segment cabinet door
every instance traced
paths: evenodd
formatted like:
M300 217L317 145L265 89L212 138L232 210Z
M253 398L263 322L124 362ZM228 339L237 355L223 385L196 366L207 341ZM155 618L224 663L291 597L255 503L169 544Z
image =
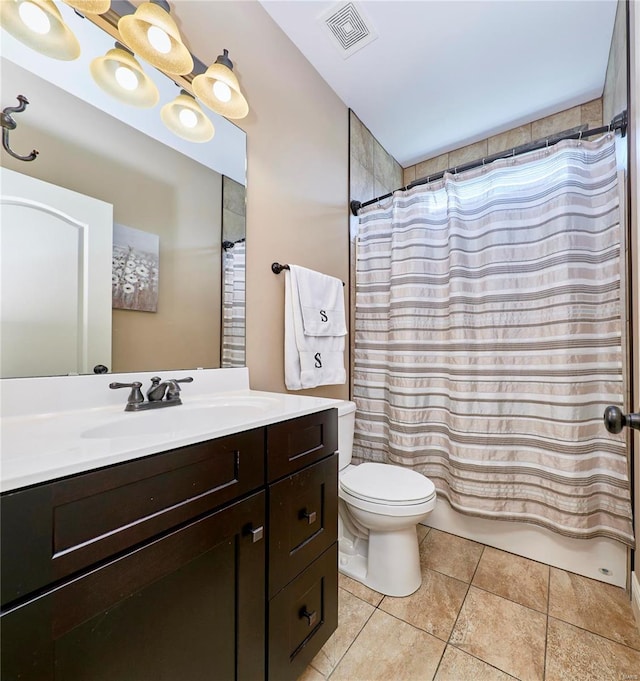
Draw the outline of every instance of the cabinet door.
M94 681L185 681L240 679L264 679L265 551L262 533L265 515L265 494L261 493L179 528L3 614L1 680Z
M269 561L268 591L270 599L337 540L338 455L336 454L302 470L270 486L269 491Z
M268 661L269 677L270 681L295 681L337 628L338 620L337 587L338 574L337 565L337 543L335 543L292 582L277 594L269 603Z

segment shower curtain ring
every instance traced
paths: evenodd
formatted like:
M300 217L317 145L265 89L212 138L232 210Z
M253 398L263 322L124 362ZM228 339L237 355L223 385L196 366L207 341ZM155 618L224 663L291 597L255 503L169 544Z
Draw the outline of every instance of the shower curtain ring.
M583 130L579 131L578 146L581 146L582 142L582 138Z

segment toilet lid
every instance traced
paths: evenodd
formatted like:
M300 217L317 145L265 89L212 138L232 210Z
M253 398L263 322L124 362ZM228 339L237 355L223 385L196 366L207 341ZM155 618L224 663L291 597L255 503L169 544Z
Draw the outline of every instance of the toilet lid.
M393 465L368 462L350 468L340 476L340 484L343 490L352 495L363 500L374 501L390 505L411 505L427 501L435 495L435 486L427 477L410 469Z

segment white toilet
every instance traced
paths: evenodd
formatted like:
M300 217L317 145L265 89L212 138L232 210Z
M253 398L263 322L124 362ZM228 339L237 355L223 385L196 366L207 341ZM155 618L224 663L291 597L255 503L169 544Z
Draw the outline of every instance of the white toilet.
M421 576L416 525L425 519L436 503L436 492L433 483L422 474L400 466L378 463L351 464L356 404L346 401L338 404L339 488L339 571L383 594L398 597L410 595L420 587Z

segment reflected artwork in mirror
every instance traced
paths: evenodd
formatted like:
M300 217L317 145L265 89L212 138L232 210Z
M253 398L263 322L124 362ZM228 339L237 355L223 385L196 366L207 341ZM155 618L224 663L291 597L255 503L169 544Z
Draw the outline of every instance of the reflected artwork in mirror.
M149 109L128 105L107 94L91 77L90 62L114 49L114 32L83 18L63 3L55 3L82 47L79 59L61 62L36 52L2 31L2 108L15 105L18 93L27 97L30 105L19 117L11 141L21 150L25 145L40 151L36 161L27 164L2 153L2 275L0 376L13 377L91 373L101 364L111 372L160 371L245 365L244 332L246 134L234 124L202 106L216 133L206 142L194 142L175 134L162 123L160 110L179 96L195 73L207 70L198 60L191 76L168 78L136 55L137 61L159 90L159 102ZM111 308L113 223L151 234L159 241L159 273L156 312ZM111 13L135 10L129 3L113 2Z

